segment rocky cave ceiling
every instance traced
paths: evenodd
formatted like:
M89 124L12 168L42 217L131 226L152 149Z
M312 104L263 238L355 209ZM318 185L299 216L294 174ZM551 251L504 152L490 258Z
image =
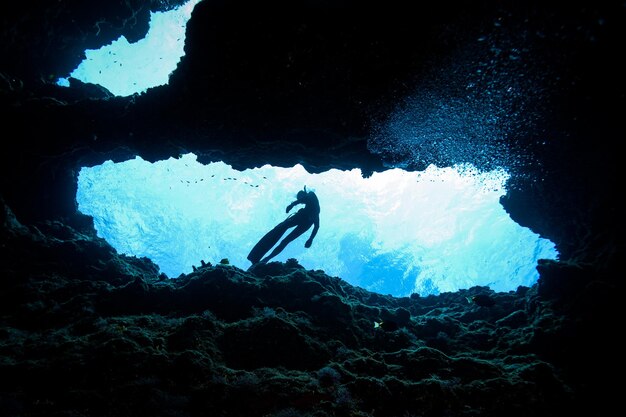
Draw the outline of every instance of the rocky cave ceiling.
M98 164L108 159L123 160L139 155L151 161L194 151L202 162L222 160L240 169L269 163L287 167L301 162L310 172L359 167L365 173L385 169L389 161L368 151L367 143L374 123L387 115L406 96L463 49L467 42L499 28L495 35L533 38L533 59L549 68L551 75L539 125L517 135L511 145L530 155L528 163L522 166L503 204L516 221L555 241L564 257L610 258L619 223L612 199L619 172L615 144L625 131L612 115L623 106L623 64L618 61L624 8L612 4L558 6L549 2L520 5L487 1L479 2L433 3L421 8L365 6L357 2L305 2L297 6L289 2L203 1L197 6L187 27L186 54L166 85L132 97L114 97L100 87L75 81L69 89L56 86L55 79L69 73L81 60L85 49L98 47L124 34L131 42L146 34L149 12L175 7L180 1L81 2L68 0L12 4L2 16L0 90L5 133L2 168L2 197L23 222L60 218L76 222L74 197L77 172L81 166Z

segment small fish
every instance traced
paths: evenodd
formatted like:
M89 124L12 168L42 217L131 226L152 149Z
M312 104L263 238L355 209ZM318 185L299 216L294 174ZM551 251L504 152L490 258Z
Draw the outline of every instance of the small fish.
M479 295L474 295L470 297L466 297L466 298L469 303L473 303L479 306L484 307L491 307L495 305L495 300L491 297L489 295L483 294L477 294Z
M374 329L381 329L386 332L398 330L399 327L397 323L393 321L387 320L383 320L381 321L375 321L374 324Z

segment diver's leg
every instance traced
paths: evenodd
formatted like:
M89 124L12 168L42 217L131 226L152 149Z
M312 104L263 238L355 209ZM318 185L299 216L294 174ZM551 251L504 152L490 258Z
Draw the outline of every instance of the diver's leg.
M252 264L258 263L261 259L280 239L287 230L296 225L291 218L288 218L277 225L260 239L250 252L247 258Z
M305 232L310 228L311 224L303 225L299 225L287 235L271 253L271 254L260 261L263 263L265 263L280 253L290 242L294 240Z

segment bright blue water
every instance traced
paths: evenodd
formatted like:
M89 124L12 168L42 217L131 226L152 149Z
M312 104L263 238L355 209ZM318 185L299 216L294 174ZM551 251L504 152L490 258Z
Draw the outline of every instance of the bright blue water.
M553 244L512 221L499 203L508 175L502 170L480 173L468 166L452 168L429 167L425 172L409 172L394 168L363 179L360 170L344 171L333 170L311 175L300 165L290 168L261 167L240 172L223 163L199 164L193 154L152 164L139 158L121 163L107 162L99 166L82 169L79 176L77 200L81 212L94 217L96 231L121 253L150 258L171 278L189 272L203 260L215 263L226 257L236 266L246 270L251 264L245 257L259 238L287 216L285 208L305 185L316 192L321 204L320 229L311 248L303 248L310 231L294 241L274 261L296 258L306 269L320 269L331 275L340 277L353 284L379 293L406 296L414 292L425 295L485 284L498 291L515 290L519 285L531 286L537 279L537 259L558 257Z
M113 94L119 96L129 96L133 94L145 92L149 88L167 84L169 80L169 76L175 69L180 59L184 54L185 29L194 7L202 0L189 0L186 4L171 11L151 13L150 27L146 37L135 43L130 44L123 35L112 43L95 50L85 50L86 58L69 76L87 83L98 84L106 88ZM57 83L62 86L70 86L67 78L60 78Z

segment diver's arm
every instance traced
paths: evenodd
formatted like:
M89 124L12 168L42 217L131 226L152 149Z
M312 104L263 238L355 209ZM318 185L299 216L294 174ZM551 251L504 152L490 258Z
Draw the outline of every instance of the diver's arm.
M288 212L296 205L301 203L297 200L289 204L286 208L286 213L290 213Z
M308 240L306 241L305 246L307 248L309 248L311 245L318 231L319 227L319 218L318 216L314 222L314 227L310 236Z

